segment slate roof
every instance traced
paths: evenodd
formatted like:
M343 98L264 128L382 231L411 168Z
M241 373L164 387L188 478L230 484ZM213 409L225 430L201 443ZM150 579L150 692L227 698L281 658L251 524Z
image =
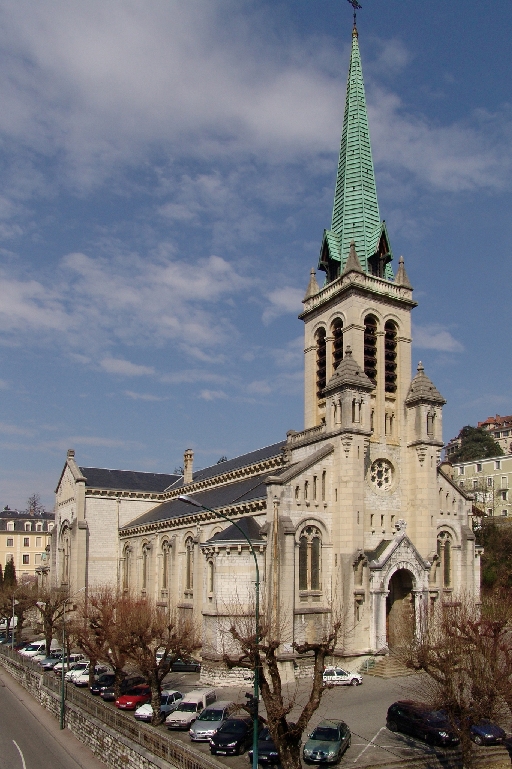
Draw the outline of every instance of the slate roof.
M409 405L419 402L436 403L442 405L446 403L446 401L424 372L424 368L421 362L419 362L416 375L412 381L405 402L408 406Z
M234 504L257 500L266 498L266 486L265 481L269 474L265 473L260 475L247 478L226 485L220 486L196 493L190 494L197 502L208 508L214 509L221 508ZM176 498L159 504L138 518L126 525L124 529L164 520L168 520L192 515L202 511Z
M95 488L149 492L161 492L178 481L181 476L176 474L169 474L119 470L113 470L100 468L78 467L86 479L86 487Z
M217 533L204 544L212 545L229 542L245 542L247 541L238 528L232 524L222 531ZM238 526L246 533L251 542L264 542L261 532L261 528L252 516L247 516L237 521Z
M339 388L343 386L351 386L370 391L375 389L375 386L357 363L352 356L351 346L347 346L344 356L323 391L328 392Z
M285 440L271 445L206 468L193 473L193 481L196 482L200 481L254 464L281 455L283 447L287 444Z
M378 561L380 557L386 549L392 540L382 540L377 547L373 550L365 551L365 554L367 558L369 563L372 561L376 560Z

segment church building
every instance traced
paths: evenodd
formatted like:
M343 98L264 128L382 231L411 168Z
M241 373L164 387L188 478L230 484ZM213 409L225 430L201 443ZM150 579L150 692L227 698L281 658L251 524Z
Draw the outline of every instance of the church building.
M259 566L262 600L279 612L282 666L290 679L306 664L295 653L293 643L313 639L335 615L344 621L336 655L354 668L358 659L389 650L406 615L415 623L436 602L450 601L460 590L479 596L480 555L471 526L471 497L440 469L443 399L420 363L411 375L411 313L417 303L401 256L395 273L389 233L379 214L357 30L354 26L331 228L323 232L317 271L326 274L321 287L313 269L303 302L305 408L303 430L288 432L284 441L202 470L193 470L193 452L185 451L183 476L80 467L70 449L57 489L56 522L52 548L52 581L73 591L108 583L155 600L163 609L188 613L202 629L203 681L217 681L221 666L223 618L229 617L235 604L251 611L255 580L255 557Z

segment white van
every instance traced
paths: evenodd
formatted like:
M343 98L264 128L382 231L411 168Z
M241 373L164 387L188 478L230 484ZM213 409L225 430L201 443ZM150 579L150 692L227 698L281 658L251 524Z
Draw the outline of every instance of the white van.
M168 729L189 729L192 724L200 713L208 706L216 701L216 692L212 689L205 689L201 690L197 690L187 693L176 709L167 718L165 722Z
M37 641L29 644L19 651L21 656L29 657L33 657L41 652L45 651L46 645L45 641Z

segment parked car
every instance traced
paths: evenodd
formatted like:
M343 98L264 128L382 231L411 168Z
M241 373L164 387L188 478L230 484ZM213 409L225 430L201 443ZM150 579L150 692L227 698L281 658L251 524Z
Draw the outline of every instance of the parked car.
M359 673L349 672L339 667L329 667L324 670L323 679L324 684L333 685L360 685L363 681L362 677Z
M33 657L39 653L45 650L46 646L46 641L35 641L37 642L30 643L20 650L20 655L26 657Z
M263 727L260 731L258 737L258 763L267 766L271 766L279 763L279 754L270 734L268 727ZM248 753L249 760L252 765L253 751L251 748Z
M161 693L161 698L160 709L161 721L164 721L167 716L176 709L183 698L183 696L181 692L173 690L163 690ZM142 721L149 722L152 720L153 714L151 703L146 703L139 706L134 713L135 718Z
M187 657L189 658L184 658L175 660L172 664L171 668L172 672L200 672L201 667L201 663L197 660L191 657Z
M90 664L86 668L81 671L73 672L74 674L71 679L75 686L80 687L85 687L89 686ZM104 673L111 672L111 668L107 666L103 665L96 665L94 669L94 678L97 678Z
M483 719L469 727L471 738L476 745L491 745L502 744L506 738L506 732L496 724L487 719Z
M393 703L387 710L387 728L394 732L401 732L418 738L428 743L448 747L458 745L460 741L450 723L446 713L441 710L434 710L427 704L405 700Z
M253 721L249 718L230 718L223 722L217 731L209 741L211 754L228 755L241 755L252 744L253 736Z
M100 675L90 688L91 694L96 695L100 695L101 692L108 688L113 686L115 681L115 675L112 673L105 673Z
M167 717L165 722L168 729L172 730L177 729L189 729L200 713L208 706L212 704L216 701L216 693L214 689L194 690L187 694L179 704L177 708Z
M65 674L65 680L69 682L74 680L75 676L80 675L84 670L88 670L90 663L90 661L86 659L83 659L71 665L69 669Z
M236 706L232 701L219 701L214 704L207 707L201 712L192 725L189 731L189 736L192 741L208 741L216 732L220 726L233 712Z
M146 684L140 684L130 689L124 694L120 695L119 698L115 700L116 707L123 710L135 710L138 706L147 702L151 699L151 688Z
M51 657L46 658L39 663L44 671L48 672L54 669L55 665L62 661L62 656L63 658L62 652L54 657L50 656Z
M67 672L73 668L73 666L80 662L84 658L83 654L75 653L77 654L70 654L69 657L59 660L53 668L53 671L57 677L58 676L62 675L62 669L64 665L64 671Z
M145 679L141 676L128 676L121 682L120 689L120 695L125 694L132 688L137 685L146 683ZM116 698L114 688L114 681L112 681L112 685L100 691L100 695L104 701L114 701Z
M303 750L303 756L305 763L337 763L341 757L351 744L351 733L349 728L345 722L336 720L324 720L308 735L308 739L304 745Z

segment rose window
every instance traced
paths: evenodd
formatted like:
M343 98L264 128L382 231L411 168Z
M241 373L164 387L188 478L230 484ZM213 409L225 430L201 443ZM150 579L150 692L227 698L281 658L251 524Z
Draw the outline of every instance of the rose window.
M370 481L375 488L381 491L387 490L391 487L393 479L393 468L390 462L386 460L377 460L371 465L370 477Z

